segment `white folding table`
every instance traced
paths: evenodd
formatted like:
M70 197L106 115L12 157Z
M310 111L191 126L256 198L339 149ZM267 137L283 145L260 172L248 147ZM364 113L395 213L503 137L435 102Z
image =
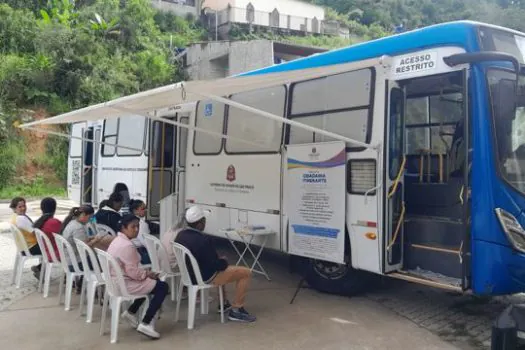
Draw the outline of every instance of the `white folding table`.
M221 232L223 232L239 256L236 265L239 265L242 260L245 266L249 268L252 272L264 275L269 282L271 280L268 274L260 263L259 259L266 245L269 236L273 235L277 232L268 229L263 226L249 226L241 229L222 229ZM262 237L262 242L256 255L251 246L256 237ZM235 236L240 237L242 243L244 243L244 250L241 252L235 244ZM245 255L249 252L254 260L251 266L245 261ZM255 269L257 265L259 269Z

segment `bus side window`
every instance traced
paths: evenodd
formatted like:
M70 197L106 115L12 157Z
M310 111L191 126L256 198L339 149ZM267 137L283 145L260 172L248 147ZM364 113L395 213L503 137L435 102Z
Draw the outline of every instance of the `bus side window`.
M117 139L119 119L117 118L113 118L104 120L104 128L102 142L113 144L117 144ZM116 150L116 147L112 145L108 145L102 144L101 150L102 156L106 157L110 157L114 155Z
M374 73L373 69L368 68L355 71L343 73L312 80L296 83L291 87L291 97L290 118L301 123L328 131L363 142L369 142L370 134L369 120L371 120L374 78ZM295 127L291 127L288 140L289 144L333 141L328 137Z
M79 138L83 137L82 132L82 124L73 124L72 127L71 135L76 138L74 138L70 139L69 150L69 154L70 158L80 158L82 155L82 142Z
M197 103L196 117L195 119L196 127L218 134L223 134L224 130L225 110L225 105L217 102L204 100ZM214 155L218 154L222 151L223 139L218 135L214 135L206 133L195 131L194 137L193 148L194 154L199 155Z
M117 156L138 156L143 153L145 133L146 123L146 118L142 116L126 116L119 124L117 141L119 146L126 146L134 149L118 147L117 152Z

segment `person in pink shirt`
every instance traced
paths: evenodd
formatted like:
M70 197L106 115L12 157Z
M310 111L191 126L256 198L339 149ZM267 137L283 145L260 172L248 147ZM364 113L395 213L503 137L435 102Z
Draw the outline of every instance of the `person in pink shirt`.
M117 236L111 243L107 251L112 256L118 261L122 268L126 287L128 291L131 295L151 294L153 297L141 323L138 322L137 315L138 310L145 300L144 298L138 299L121 315L139 332L153 339L160 339L160 334L155 331L152 321L162 304L168 292L168 284L159 280L159 274L144 269L139 266L141 258L136 248L131 241L138 236L139 228L139 218L129 213L121 219L119 223L119 231Z
M34 223L33 227L41 230L49 239L51 243L56 257L60 259L57 245L53 233L60 233L62 224L60 220L56 219L54 216L56 209L57 204L55 199L47 197L47 198L42 199L40 206L42 212L42 216ZM49 250L48 253L49 256Z

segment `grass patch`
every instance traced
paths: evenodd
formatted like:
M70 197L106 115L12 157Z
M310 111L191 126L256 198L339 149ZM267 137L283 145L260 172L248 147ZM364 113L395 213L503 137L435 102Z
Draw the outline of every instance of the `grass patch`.
M54 197L67 197L67 191L65 187L57 184L46 182L42 177L38 177L32 181L21 182L17 184L8 185L0 190L0 199L11 199L17 196L20 196L28 198L43 197L49 196Z

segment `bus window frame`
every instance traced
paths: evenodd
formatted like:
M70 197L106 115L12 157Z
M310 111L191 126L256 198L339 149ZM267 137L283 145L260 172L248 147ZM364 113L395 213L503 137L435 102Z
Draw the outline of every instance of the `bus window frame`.
M376 81L377 75L375 67L368 67L325 76L296 82L290 85L289 90L289 94L287 118L291 120L298 118L344 112L348 112L367 109L368 110L367 123L367 128L364 142L370 144L372 136L373 120L375 103ZM369 104L367 105L331 110L307 113L293 114L292 110L294 91L296 85L306 82L324 79L331 76L335 76L360 71L363 70L370 70L370 85ZM346 146L346 152L361 152L367 149L366 147L356 146ZM289 146L291 126L287 125L285 128L285 137L284 144Z
M198 131L194 130L193 132L192 151L195 156L213 156L220 155L224 149L225 140L223 136L221 139L219 151L217 152L197 153L195 150L195 146L197 138ZM224 136L226 132L225 127L226 123L225 123L228 113L228 105L224 105L224 110L222 126L222 133ZM199 100L196 105L195 111L194 126L198 128L198 116L200 104L204 101ZM221 102L216 102L219 103Z
M108 146L110 147L114 147L114 150L112 154L105 154L104 152L107 145L103 144L100 148L100 155L105 158L110 158L114 157L117 153L118 142L118 138L120 122L120 118L117 118L116 134L110 134L106 135L105 133L106 131L106 126L108 119L105 119L104 122L102 134L102 142L106 142L107 137L115 137L115 139L114 146Z
M72 159L77 159L82 158L83 148L82 146L83 140L77 140L82 143L81 144L80 151L80 155L76 156L72 156L71 154L72 142L73 139L70 139L70 141L68 145L68 157ZM75 124L72 124L71 126L71 130L70 135L73 136L73 127ZM83 133L82 132L83 128L81 128L80 131L80 137L83 137ZM76 124L81 124L82 123L78 123Z
M139 157L143 155L148 155L145 153L145 149L144 145L146 140L147 135L146 134L146 130L149 123L148 122L149 118L143 117L145 119L144 124L144 130L142 144L142 148L141 152L137 154L133 154L125 155L119 154L118 149L121 148L118 141L119 141L120 137L120 126L121 118L118 119L117 132L117 139L115 149L115 155L118 157Z
M492 147L491 151L493 155L494 163L493 165L495 169L497 177L509 188L516 193L521 196L525 196L525 192L523 192L518 188L514 185L503 175L500 162L499 152L497 144L498 140L497 139L495 121L495 114L493 100L488 77L489 70L497 70L507 72L515 75L515 71L504 67L498 66L490 66L483 70L486 92L487 90L487 101L489 109L489 114L487 115L490 119L490 130L491 134L490 138L492 142Z
M286 128L281 125L280 130L281 136L280 141L280 145L276 151L265 151L239 152L229 152L227 149L227 139L223 139L224 143L223 147L225 154L230 155L249 155L272 154L277 154L281 153L281 150L285 137L283 130ZM289 90L287 86L283 84L274 87L284 87L284 107L282 115L283 118L286 118L289 100ZM228 137L228 126L230 111L231 106L227 105L226 108L224 123L224 132ZM230 99L235 95L230 95L228 98ZM269 119L262 116L257 117ZM264 89L255 90L255 91L264 90Z
M439 123L441 122L432 122L431 104L430 97L440 96L440 94L416 94L409 97L407 95L405 98L407 102L405 108L405 124L404 129L405 148L404 150L405 154L410 156L419 155L419 153L409 153L407 148L408 144L407 139L407 131L410 129L428 129L429 141L429 149L432 149L432 128L444 126L457 126L458 121ZM420 98L428 98L427 109L429 123L408 123L407 120L408 101L412 99L417 99ZM444 90L443 95L453 94L455 93L460 94L464 99L463 91Z

